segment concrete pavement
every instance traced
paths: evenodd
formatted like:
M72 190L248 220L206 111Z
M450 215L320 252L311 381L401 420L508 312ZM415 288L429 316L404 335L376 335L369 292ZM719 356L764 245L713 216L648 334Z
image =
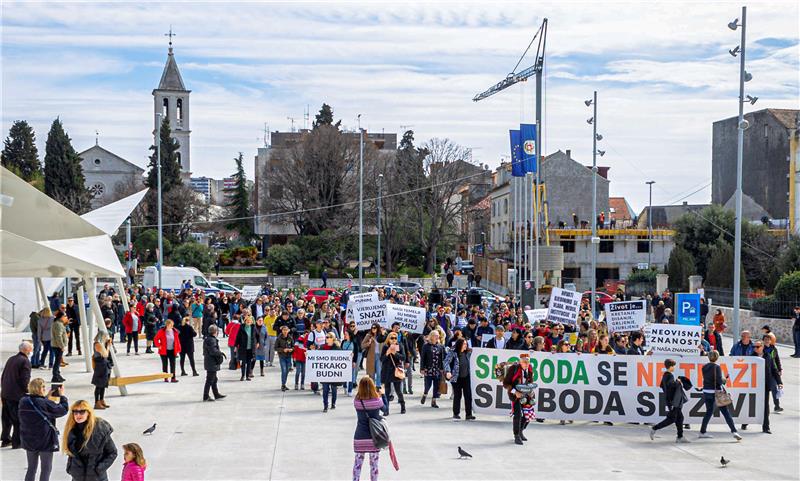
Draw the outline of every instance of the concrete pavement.
M401 469L393 470L386 451L381 454L381 479L427 480L460 479L621 479L742 479L800 479L800 423L798 395L800 360L787 357L791 352L783 347L785 393L783 413L771 415L773 435L762 434L759 426L751 426L740 443L736 443L720 424L710 425L715 439L696 440L698 425L686 433L692 444L675 445L673 428L660 431L654 443L649 440L647 426L620 424L613 426L583 422L562 426L555 422L535 423L525 432L530 441L522 448L513 444L509 417L481 417L475 422L452 422L449 399L442 401L438 410L419 404L422 380L415 377L415 395L407 397L408 413L400 416L398 404L392 404L389 423ZM278 366L250 382L239 382L239 372L220 371L220 390L229 397L214 403L201 403L203 377L181 377L178 384L155 382L131 385L129 397L120 397L116 388L110 388L105 398L112 408L99 413L112 424L120 455L109 473L111 479L119 479L122 467L121 444L137 441L143 448L149 464L146 480L294 480L351 479L352 443L355 417L351 398L340 395L336 409L323 414L321 397L306 391L280 393ZM92 399L93 387L80 359L73 356L63 371L69 400ZM161 362L156 354L125 357L123 344L117 344L123 375L159 372ZM22 480L25 468L25 451L0 450L0 479ZM2 334L2 361L13 353L22 336L15 333ZM66 457L59 453L54 458L53 480L68 479L65 471ZM456 446L461 446L474 455L473 460L457 460ZM152 437L140 434L155 421L159 425ZM722 472L718 460L723 455L732 463ZM33 372L49 381L50 371ZM198 352L198 366L202 366L202 355ZM369 477L366 466L361 479ZM57 423L63 429L63 417Z

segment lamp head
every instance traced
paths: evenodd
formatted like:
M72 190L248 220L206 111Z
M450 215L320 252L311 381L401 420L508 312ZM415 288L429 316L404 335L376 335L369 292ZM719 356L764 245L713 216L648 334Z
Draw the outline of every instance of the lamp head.
M746 97L746 101L748 101L751 105L755 105L758 99L758 97L756 96L747 95Z
M602 158L606 152L607 151L599 150L598 149L598 153Z
M584 102L587 107L592 105L593 101L593 100L589 99L591 100L585 100Z
M587 123L591 125L592 124L594 119L593 118L592 116L591 118L587 119Z
M603 138L604 137L600 134L596 134L596 139L597 141L601 141Z
M728 28L735 31L738 27L739 26L738 22L739 20L737 17L736 19L728 23Z
M736 57L740 50L740 46L737 45L737 46L732 49L729 49L728 51L731 56Z
M745 71L744 74L744 82L748 82L752 80L752 76L749 72Z

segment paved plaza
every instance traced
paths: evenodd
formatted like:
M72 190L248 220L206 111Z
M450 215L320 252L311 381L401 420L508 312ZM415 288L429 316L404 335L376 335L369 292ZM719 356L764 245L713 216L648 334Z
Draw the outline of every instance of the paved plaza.
M608 426L598 423L579 422L563 426L555 422L535 423L526 431L529 441L524 447L514 446L509 418L481 416L474 422L452 422L449 400L438 410L420 404L421 379L415 379L415 395L408 397L408 414L399 415L399 406L393 404L389 422L401 469L395 472L385 451L381 456L381 479L430 480L455 479L680 479L771 480L800 478L798 462L800 424L798 420L798 360L788 357L789 349L783 346L785 393L783 414L772 414L772 436L762 434L759 426L751 426L737 444L719 423L710 427L715 439L696 440L698 425L686 434L693 443L676 446L672 428L659 432L656 442L649 441L646 426L627 424ZM119 479L122 466L121 444L135 441L142 446L149 463L146 480L342 480L351 478L353 430L356 422L351 398L340 396L336 409L323 414L321 398L308 392L279 391L279 368L275 367L250 382L240 382L238 372L221 370L220 390L229 397L213 404L200 402L204 377L181 377L178 384L152 382L130 386L128 397L120 397L116 388L110 388L106 397L111 409L99 413L112 424L120 455L109 473L110 479ZM64 372L69 400L91 399L93 390L81 359L73 356ZM124 375L155 373L161 368L156 354L125 357L123 352L119 360ZM25 474L25 452L0 450L1 480L20 480ZM22 335L8 332L2 336L2 360L12 354ZM52 480L66 479L66 457L56 454ZM473 460L457 460L457 445L474 455ZM152 436L142 436L142 431L156 421L157 429ZM724 473L719 466L720 455L732 461ZM49 370L40 372L49 382ZM63 429L64 417L57 424Z

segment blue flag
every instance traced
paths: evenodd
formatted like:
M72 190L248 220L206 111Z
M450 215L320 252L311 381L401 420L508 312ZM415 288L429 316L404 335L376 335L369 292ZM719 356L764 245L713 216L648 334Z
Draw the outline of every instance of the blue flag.
M522 149L522 159L525 173L535 173L537 170L536 147L536 124L521 124L520 129Z
M525 174L524 167L522 161L522 151L521 134L519 130L510 130L511 159L512 165L512 176L517 177L523 177Z

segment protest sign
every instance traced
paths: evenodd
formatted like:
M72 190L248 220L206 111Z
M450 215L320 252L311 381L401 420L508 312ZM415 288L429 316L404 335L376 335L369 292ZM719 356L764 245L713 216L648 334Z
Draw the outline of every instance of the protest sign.
M307 350L306 355L305 376L307 382L350 382L352 379L352 351L332 350Z
M644 326L645 318L646 302L642 300L638 301L631 301L613 302L605 304L604 308L606 316L605 317L609 332L619 332L638 331Z
M249 301L255 300L259 296L261 292L261 287L256 285L246 285L242 287L241 292L242 298Z
M538 384L536 391L535 411L537 416L550 420L576 420L622 422L655 423L664 418L668 411L663 393L659 386L664 372L664 362L667 356L590 356L575 354L554 354L539 352L530 352L534 383ZM722 370L729 377L726 387L734 402L729 408L736 423L758 424L762 420L764 404L764 360L757 357L722 357L718 362ZM507 392L494 374L494 367L501 362L516 362L523 351L500 349L474 348L470 359L471 367L470 371L474 410L479 413L508 417L511 407ZM702 386L701 368L709 360L700 356L677 358L674 376L686 376L694 386ZM699 424L706 413L702 393L692 389L686 392L689 401L682 407L686 423ZM716 411L712 423L725 422Z
M682 325L700 325L701 321L700 317L700 295L698 294L678 293L675 297L675 323Z
M349 297L345 314L346 319L349 321L355 319L354 310L355 306L360 305L367 303L371 303L379 301L378 295L376 291L371 291L371 292L352 294Z
M580 308L581 294L575 291L571 291L555 287L553 286L549 303L549 307L547 316L549 321L553 323L560 323L570 325L576 325Z
M423 332L426 320L426 312L425 308L399 304L387 303L386 308L385 322L382 325L388 329L396 322L399 322L401 331L406 331L420 334Z
M386 320L386 311L387 301L375 301L371 302L359 303L353 307L353 317L348 320L354 320L358 331L370 329L372 325L376 323L382 326L385 326Z
M532 324L538 323L539 321L546 320L548 313L548 309L544 308L540 308L542 309L537 309L525 310L524 313L527 318L528 322Z
M698 325L691 326L686 325L649 323L644 326L646 348L658 354L695 355L699 354L699 348L702 337L702 328Z

